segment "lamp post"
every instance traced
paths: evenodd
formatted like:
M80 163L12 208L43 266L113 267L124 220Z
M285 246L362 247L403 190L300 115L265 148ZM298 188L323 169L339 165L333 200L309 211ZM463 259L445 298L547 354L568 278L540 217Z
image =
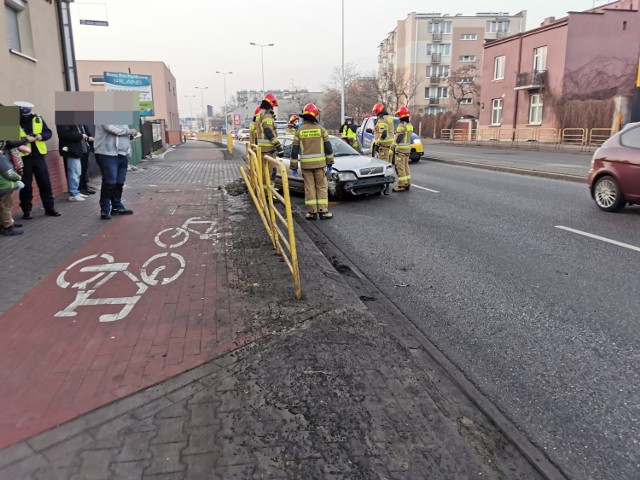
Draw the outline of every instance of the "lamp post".
M262 76L262 97L264 98L265 94L264 81L264 56L263 58L264 47L270 47L275 45L273 43L267 44L258 44L254 42L250 42L250 45L257 46L261 48L261 54Z
M224 120L225 127L225 131L228 133L229 132L227 115L226 104L226 100L227 96L226 91L226 75L234 73L232 72L226 72L216 71L216 74L220 74L223 75L224 100L223 106L225 122Z
M200 90L201 92L201 102L202 112L203 118L202 116L203 127L203 131L207 131L206 124L206 113L204 105L204 90L209 88L207 87L209 86L202 87L198 87L196 86L195 88Z
M189 116L192 120L193 117L192 106L192 98L194 98L197 96L195 95L184 95L185 98L189 98Z
M344 122L345 116L345 75L344 52L344 47L345 43L344 38L344 0L342 0L342 55L341 92L341 116L340 123Z

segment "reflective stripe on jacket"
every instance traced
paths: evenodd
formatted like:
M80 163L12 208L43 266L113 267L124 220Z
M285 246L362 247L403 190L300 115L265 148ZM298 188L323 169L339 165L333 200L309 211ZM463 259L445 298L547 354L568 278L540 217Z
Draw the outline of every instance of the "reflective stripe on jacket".
M333 152L326 153L325 143L328 143L330 149L330 141L327 131L317 123L306 121L298 129L294 136L292 148L292 157L290 163L292 169L298 169L298 156L296 152L299 148L299 159L302 169L307 169L324 168L325 166L333 164Z
M390 147L394 140L395 131L393 118L391 115L387 115L383 117L378 117L376 124L375 131L375 135L376 143L381 146L386 147ZM387 131L384 139L382 139L383 132Z
M41 117L35 115L32 120L32 128L34 137L42 133L44 123ZM47 149L46 145L44 141L34 141L36 147L40 154L44 155L47 153ZM20 133L22 139L27 136L26 132L20 127ZM23 156L29 155L29 153L20 152L20 155Z
M410 123L406 123L401 121L396 131L396 137L394 140L392 149L394 146L397 153L408 155L411 151L412 140L411 139L413 131L413 125Z
M257 143L265 152L270 153L277 149L280 143L277 137L277 131L275 125L273 113L262 111L256 121L256 127ZM272 135L271 141L267 135L268 129Z

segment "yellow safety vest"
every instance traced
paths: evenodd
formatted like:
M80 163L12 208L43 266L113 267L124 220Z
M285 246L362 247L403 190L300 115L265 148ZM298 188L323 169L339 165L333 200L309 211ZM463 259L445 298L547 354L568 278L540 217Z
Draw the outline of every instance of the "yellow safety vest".
M356 138L356 132L353 131L349 126L345 125L343 128L342 134L342 138Z
M32 120L33 137L42 133L44 123L41 117L35 116ZM44 155L47 153L47 149L46 145L44 141L34 141L36 147L40 153L40 154ZM20 127L20 135L22 139L27 136L26 132ZM20 156L24 156L31 154L27 153L20 152Z

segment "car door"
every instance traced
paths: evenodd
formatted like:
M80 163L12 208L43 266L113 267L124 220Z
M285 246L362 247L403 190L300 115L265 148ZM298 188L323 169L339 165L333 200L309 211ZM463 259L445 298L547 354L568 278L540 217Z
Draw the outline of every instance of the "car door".
M640 123L637 126L622 133L620 137L620 142L624 149L624 158L619 158L619 164L621 172L619 176L620 185L626 198L637 202L640 198Z
M371 154L371 149L372 143L374 139L375 125L375 117L368 117L365 121L362 128L361 151L365 154Z

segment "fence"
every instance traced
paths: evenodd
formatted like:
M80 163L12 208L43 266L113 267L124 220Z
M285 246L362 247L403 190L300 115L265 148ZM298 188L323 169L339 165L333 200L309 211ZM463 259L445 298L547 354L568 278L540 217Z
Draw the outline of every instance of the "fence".
M600 147L613 133L612 128L592 128L589 133L588 146L588 150L591 151L592 147Z
M289 190L287 169L282 162L267 155L263 156L259 147L254 151L246 142L246 153L247 169L240 167L241 173L276 253L282 256L293 277L296 299L301 299L301 289L292 212ZM282 196L271 183L271 173L273 168L279 169L282 182ZM277 199L284 208L284 216L273 201ZM282 225L286 230L286 236L281 227Z
M220 132L199 132L196 137L197 139L198 140L217 143L222 143L222 133Z

